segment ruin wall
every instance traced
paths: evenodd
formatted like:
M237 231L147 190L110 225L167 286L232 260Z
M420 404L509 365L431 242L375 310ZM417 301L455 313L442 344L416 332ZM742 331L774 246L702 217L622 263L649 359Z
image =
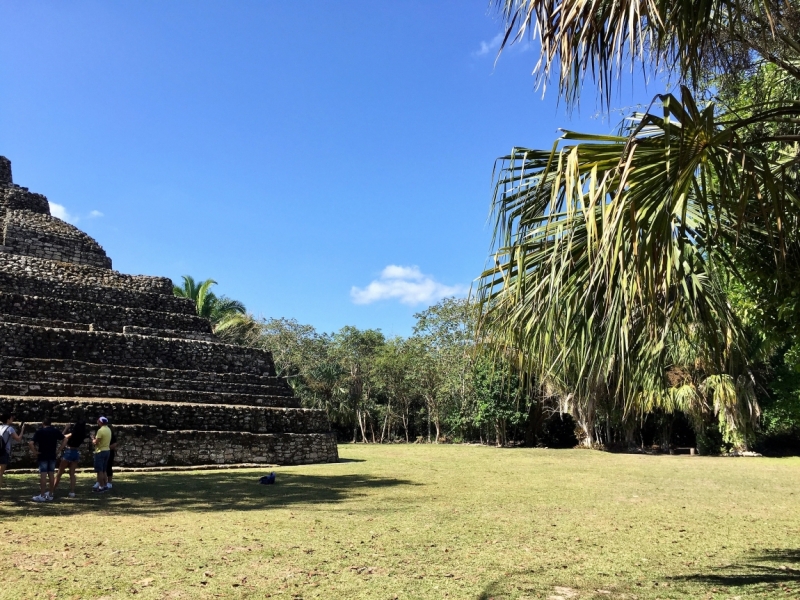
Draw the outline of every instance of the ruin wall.
M253 433L324 433L331 430L325 411L296 408L281 408L210 404L180 404L163 402L115 400L106 398L97 399L16 397L2 396L0 400L0 407L11 411L20 422L39 422L49 414L51 419L58 422L72 422L83 412L91 422L101 415L110 418L113 423L143 424L171 430L242 431Z
M113 333L98 331L85 331L39 327L16 323L0 323L0 355L9 357L67 359L98 363L144 367L159 367L184 370L227 371L260 375L276 375L270 353L259 349L210 342Z
M35 257L6 253L0 255L0 271L11 276L16 275L45 281L49 283L71 284L89 287L112 288L129 292L140 292L163 295L169 297L173 296L173 284L169 278L143 275L127 275L108 269L69 263L56 263Z
M114 465L124 467L144 467L255 463L289 465L331 462L337 462L338 456L335 433L296 434L290 433L257 435L245 432L229 431L165 430L156 427L136 425L114 425L118 438L118 448ZM20 444L14 444L10 469L33 468L37 467L35 459L28 449ZM91 451L91 443L88 439L81 447L79 467L93 468L93 455ZM27 426L23 436L25 446L40 424L32 423ZM63 428L63 424L57 423L58 428Z
M27 210L7 210L4 222L3 235L3 244L7 250L19 255L25 255L48 260L110 269L112 264L111 260L94 240L76 228L56 218Z
M0 291L0 315L11 315L36 319L40 321L29 323L43 326L58 327L57 321L86 324L87 326L78 328L88 330L88 325L93 325L92 330L99 331L122 332L124 327L129 326L169 331L174 330L186 334L178 337L190 338L193 332L202 335L198 339L211 339L211 325L208 320L192 314L169 313L141 308L124 307L73 300L66 300L42 296L28 296Z

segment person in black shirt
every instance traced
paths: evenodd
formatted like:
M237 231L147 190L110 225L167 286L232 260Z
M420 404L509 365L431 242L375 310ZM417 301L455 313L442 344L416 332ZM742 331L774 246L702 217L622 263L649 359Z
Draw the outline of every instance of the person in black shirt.
M38 461L40 477L40 495L32 497L34 501L41 502L53 500L54 478L58 444L64 437L64 433L53 426L49 417L44 417L41 428L36 431L32 439L29 443L32 452L36 452L38 447Z
M80 447L88 435L88 430L85 422L81 416L74 423L66 427L64 431L64 437L60 449L62 456L59 467L58 473L56 474L53 491L58 487L61 479L65 470L69 467L70 487L69 498L75 498L76 480L75 471L80 459Z

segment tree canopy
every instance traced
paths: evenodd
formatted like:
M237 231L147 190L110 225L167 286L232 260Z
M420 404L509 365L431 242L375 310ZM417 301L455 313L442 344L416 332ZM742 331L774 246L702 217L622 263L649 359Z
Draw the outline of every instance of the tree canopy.
M800 164L800 13L797 2L632 2L611 4L584 0L506 0L498 3L506 24L504 46L532 34L542 50L534 71L541 84L558 73L558 90L568 103L575 103L589 79L608 105L612 82L627 65L668 73L677 81L679 92L658 94L645 112L628 115L615 136L565 131L549 150L516 149L500 158L494 197L496 221L492 266L482 274L480 292L482 335L501 352L516 351L522 370L559 393L583 423L590 444L598 407L633 419L653 410L682 410L698 419L714 411L730 439L745 447L759 416L754 368L763 347L754 342L744 309L746 298L768 293L779 299L796 287L785 273L797 242L796 229L800 200L797 175Z

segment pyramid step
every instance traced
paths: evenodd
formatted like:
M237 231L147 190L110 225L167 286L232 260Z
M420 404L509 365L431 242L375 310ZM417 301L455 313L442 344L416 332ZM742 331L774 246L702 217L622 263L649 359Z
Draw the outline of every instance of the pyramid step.
M158 389L162 390L234 394L242 394L256 396L275 396L292 397L292 390L284 381L276 378L270 383L257 385L246 383L198 380L189 378L171 379L161 379L153 377L133 377L124 375L108 374L65 372L50 370L30 370L4 366L0 372L0 378L30 384L48 384L52 383L120 388ZM80 396L85 394L74 394Z
M255 384L217 379L203 379L181 378L168 379L152 377L134 377L125 375L90 373L63 372L51 370L29 370L10 367L3 367L1 374L3 379L16 381L28 384L63 384L93 386L99 389L105 387L138 389L156 389L166 391L177 391L247 395L248 396L278 396L288 398L292 397L292 390L282 379L272 378L265 383ZM177 371L176 375L182 375L186 372Z
M7 369L14 369L19 372L30 371L53 372L57 374L84 374L88 376L117 377L126 377L138 379L159 380L165 384L154 387L170 387L166 381L207 383L213 385L244 384L279 388L283 388L287 393L291 393L285 379L272 375L256 375L244 373L226 373L146 367L137 367L122 365L113 365L72 360L38 358L0 357L0 373L5 373Z
M152 425L165 430L236 431L256 433L329 433L330 427L325 411L307 409L215 404L164 402L119 398L48 397L44 395L33 397L1 395L0 405L11 411L20 422L38 422L49 415L54 422L73 422L82 415L90 422L102 415L111 419L112 423Z
M95 329L116 332L122 332L124 326L135 326L203 333L212 333L209 321L193 314L184 314L118 306L94 302L87 302L42 296L31 296L0 291L0 314L24 317L43 318L59 321L93 324Z
M252 406L299 407L299 401L295 398L288 396L243 394L239 393L211 392L192 390L182 390L142 387L130 387L96 384L87 384L23 381L7 379L5 372L0 382L0 395L69 397L106 398L124 398L163 402L242 405Z
M0 259L0 271L9 274L36 278L52 283L69 283L122 290L137 293L145 292L172 297L173 293L173 284L169 278L140 275L127 275L105 268L58 261L38 257L15 254L4 254Z
M220 339L215 336L211 333L187 332L171 329L164 329L148 327L131 326L127 325L123 327L122 333L133 335L140 335L179 339L187 339L214 342L220 342Z
M17 323L45 327L89 331L91 328L90 324L58 320L46 318L30 317L5 314L0 314L0 322L13 323Z
M22 273L4 271L0 263L0 289L6 292L24 295L56 298L84 302L189 315L196 315L195 305L190 299L150 292L120 289L70 281L62 281L55 279L45 279ZM15 256L0 252L0 257Z
M70 359L107 364L143 367L161 367L175 369L196 369L206 371L228 370L233 372L260 375L275 375L271 354L263 350L220 343L93 331L79 331L64 329L52 329L15 323L0 323L0 356L27 358L43 358Z
M13 253L47 260L88 266L105 270L111 268L112 262L103 249L95 240L72 225L50 215L48 211L43 213L25 208L7 209L3 225L4 245L12 248Z

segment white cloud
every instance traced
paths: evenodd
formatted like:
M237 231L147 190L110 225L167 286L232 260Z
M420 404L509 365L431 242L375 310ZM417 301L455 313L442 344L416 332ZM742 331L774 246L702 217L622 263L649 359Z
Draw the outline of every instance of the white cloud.
M379 278L371 282L364 288L353 286L350 293L354 304L369 304L381 300L396 299L405 304L412 305L424 303L432 303L445 297L466 294L468 290L465 286L457 285L450 286L437 282L433 277L423 274L417 266L410 266L388 265L381 273Z
M49 201L51 215L74 225L78 223L83 218L78 215L71 214L64 205ZM88 213L88 218L95 218L104 217L103 213L97 210L93 210Z
M58 218L69 223L75 224L80 220L77 216L70 214L64 206L53 202L49 200L50 211L53 216Z
M491 53L496 56L504 39L505 33L499 33L490 42L481 41L479 50L472 53L473 56L478 57L484 56ZM518 54L527 52L532 49L533 45L529 39L517 39L513 34L509 39L504 49L505 53L513 53Z
M498 33L490 42L481 41L480 45L480 49L473 54L476 56L483 56L488 54L491 52L498 50L502 42L505 33Z

